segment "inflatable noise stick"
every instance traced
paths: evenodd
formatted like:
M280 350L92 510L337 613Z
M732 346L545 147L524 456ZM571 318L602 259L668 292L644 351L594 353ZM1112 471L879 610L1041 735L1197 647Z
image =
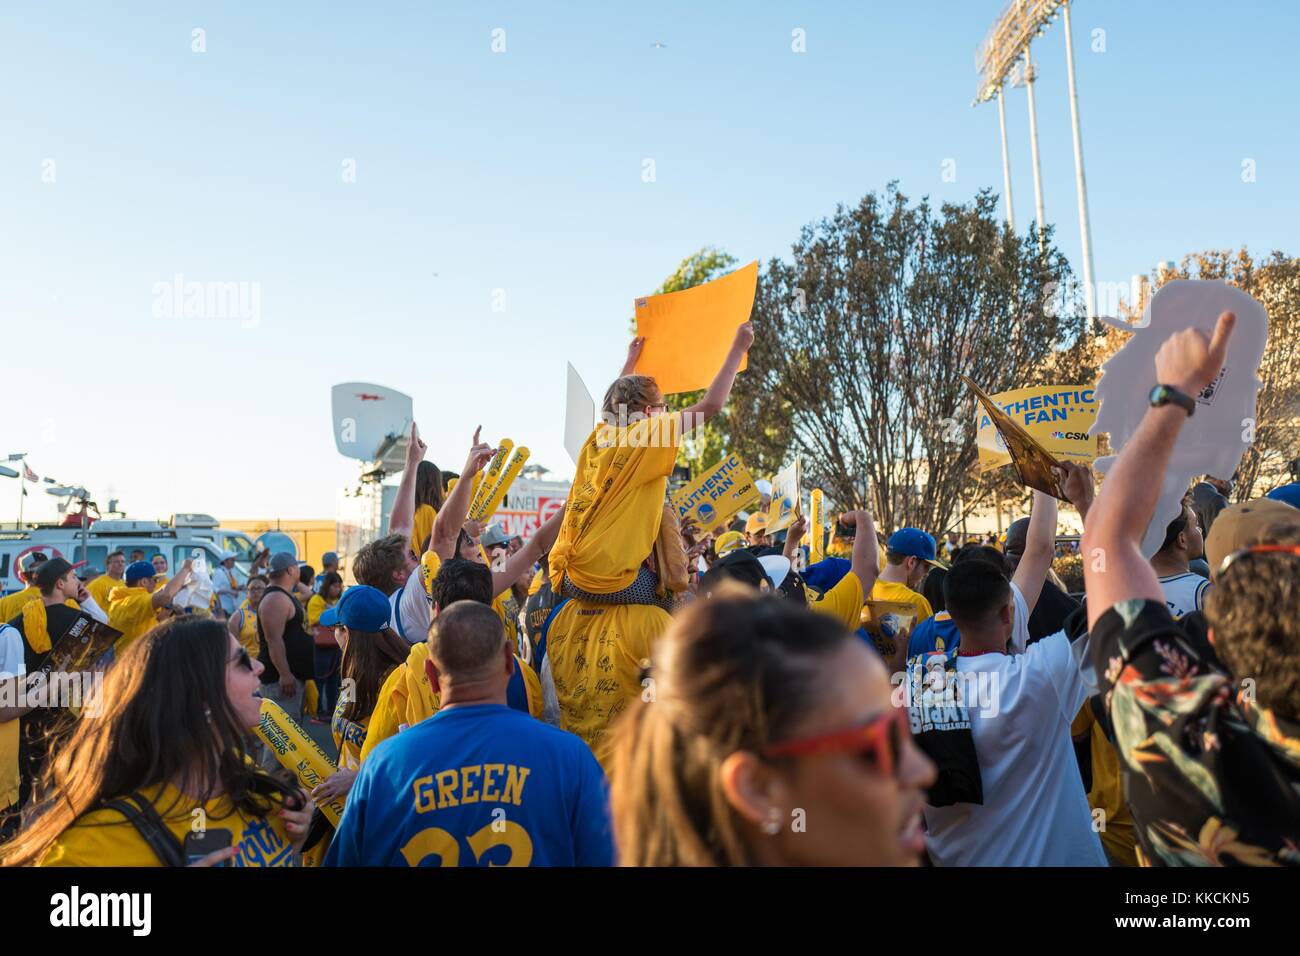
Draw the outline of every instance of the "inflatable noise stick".
M815 489L810 492L810 509L809 524L811 535L809 557L809 563L815 563L821 561L825 556L824 521L824 513L823 490Z
M276 702L263 698L259 722L254 731L264 744L273 751L278 762L295 776L301 786L309 792L335 772L337 768L327 755ZM337 827L344 808L343 797L337 797L320 805L320 809L332 825Z
M481 514L473 515L477 521L487 521L500 505L513 482L520 473L530 455L529 448L521 447L516 449L504 472L490 492Z
M486 470L482 474L482 479L475 490L468 513L468 517L477 520L479 515L483 513L483 509L506 463L507 458L514 447L512 440L508 439L503 439L496 453L490 462Z

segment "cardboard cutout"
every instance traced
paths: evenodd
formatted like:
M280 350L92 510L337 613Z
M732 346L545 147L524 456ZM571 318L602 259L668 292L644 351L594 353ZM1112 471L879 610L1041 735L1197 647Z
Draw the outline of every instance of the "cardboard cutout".
M1142 539L1142 553L1150 558L1162 544L1168 524L1179 517L1182 499L1193 478L1206 474L1227 479L1234 473L1254 431L1256 397L1260 384L1257 372L1267 340L1267 315L1262 305L1243 291L1219 281L1175 280L1162 287L1147 306L1140 323L1122 349L1106 362L1096 391L1100 407L1092 433L1110 432L1110 443L1116 454L1097 459L1095 469L1103 475L1135 432L1149 406L1149 391L1157 385L1154 358L1162 343L1177 331L1195 327L1211 338L1220 312L1233 311L1238 319L1228 347L1225 365L1213 383L1196 396L1196 410L1182 429L1173 450L1153 519Z

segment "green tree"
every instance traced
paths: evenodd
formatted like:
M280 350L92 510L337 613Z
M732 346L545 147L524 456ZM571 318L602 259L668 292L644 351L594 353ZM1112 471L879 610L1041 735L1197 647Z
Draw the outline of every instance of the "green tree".
M803 229L788 261L772 260L762 276L753 316L756 338L730 420L732 447L773 442L770 432L789 434L787 455L800 454L809 486L821 486L838 504L869 503L882 530L908 525L938 530L950 527L960 507L969 511L989 494L992 483L975 476L974 397L960 378L964 374L991 392L1049 382L1055 358L1071 353L1072 379L1090 381L1080 342L1086 325L1069 265L1049 239L1041 252L1033 231L1017 237L1000 221L995 194L983 190L968 204L945 204L936 212L925 199L914 206L891 184L883 196L872 194ZM747 405L756 396L766 405Z

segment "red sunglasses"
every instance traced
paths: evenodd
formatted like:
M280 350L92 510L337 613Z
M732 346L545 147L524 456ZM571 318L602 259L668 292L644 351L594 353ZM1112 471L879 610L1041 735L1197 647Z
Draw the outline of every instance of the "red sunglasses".
M873 767L886 776L893 776L900 764L904 738L910 734L907 708L890 707L861 725L829 734L777 743L763 748L762 755L769 758L806 756L833 753L859 754L867 758Z

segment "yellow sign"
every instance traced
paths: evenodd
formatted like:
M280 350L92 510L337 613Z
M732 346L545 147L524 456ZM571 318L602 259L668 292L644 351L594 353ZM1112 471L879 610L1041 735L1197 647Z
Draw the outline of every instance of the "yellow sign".
M756 291L758 265L756 261L716 280L682 291L639 298L635 303L637 334L646 340L635 368L636 374L653 376L664 395L708 388L732 346L737 328L749 319ZM741 371L747 367L747 356L740 365Z
M789 527L800 513L800 462L797 458L792 464L787 466L772 478L772 495L768 513L767 534L774 534Z
M703 532L723 527L740 511L762 498L748 470L738 455L730 452L720 462L673 495L672 504L677 510L679 519L691 518Z
M1097 453L1097 438L1087 435L1099 412L1095 389L1089 386L1058 385L1026 387L987 396L1030 435L1044 450L1058 459L1084 464L1091 463ZM977 430L976 435L981 473L1012 462L1005 442L987 411L976 405Z
M811 536L809 546L809 564L816 563L825 558L824 496L822 489L813 489L810 496L809 532Z
M1043 448L1033 436L1014 418L997 404L994 399L968 378L962 376L963 380L974 392L997 433L1023 485L1053 496L1061 500L1067 500L1061 488L1058 476L1060 461Z

